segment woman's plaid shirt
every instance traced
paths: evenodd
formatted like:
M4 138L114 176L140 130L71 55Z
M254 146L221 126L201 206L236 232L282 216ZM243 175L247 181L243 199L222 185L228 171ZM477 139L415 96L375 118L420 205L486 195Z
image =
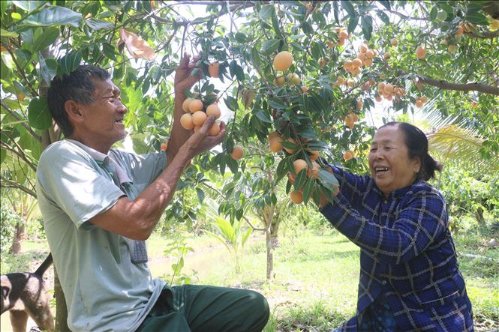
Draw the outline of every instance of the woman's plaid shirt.
M332 166L334 173L340 184L340 191L333 204L329 204L320 210L333 226L361 248L357 314L359 314L381 294L385 292L388 303L397 323L397 331L473 331L471 304L466 294L464 281L458 269L454 245L448 229L448 218L445 202L441 194L426 182L420 181L408 187L394 191L386 199L376 185L371 177L354 175ZM355 331L357 319L355 316L343 326L343 330Z

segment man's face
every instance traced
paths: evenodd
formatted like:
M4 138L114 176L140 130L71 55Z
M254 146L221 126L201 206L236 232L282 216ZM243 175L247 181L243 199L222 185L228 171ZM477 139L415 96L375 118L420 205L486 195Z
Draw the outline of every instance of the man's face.
M125 128L123 122L124 116L127 111L126 107L122 104L120 96L120 91L110 79L104 81L96 79L93 81L95 89L92 96L93 102L89 104L79 104L79 108L82 118L78 123L74 124L75 128L75 133L74 138L91 147L101 152L106 153L113 144L125 138L126 134Z

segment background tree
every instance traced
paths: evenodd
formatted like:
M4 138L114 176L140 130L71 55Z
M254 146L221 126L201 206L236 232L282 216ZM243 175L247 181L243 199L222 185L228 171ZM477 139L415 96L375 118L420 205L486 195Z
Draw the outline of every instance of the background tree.
M342 164L353 171L365 171L365 160L371 135L378 124L404 115L413 121L417 110L437 112L443 117L453 117L476 138L478 157L497 165L499 146L497 101L498 89L498 7L495 1L433 1L419 2L397 1L247 2L152 1L1 1L1 119L0 154L2 187L35 197L34 174L39 156L47 145L61 138L60 131L50 118L45 97L46 88L53 77L69 72L81 63L98 64L109 70L122 91L122 97L129 110L125 120L135 152L157 151L167 138L172 119L173 97L172 75L182 53L200 54L199 68L206 76L189 92L190 96L202 99L205 105L218 101L228 118L228 135L221 148L196 159L184 180L185 192L180 192L166 214L192 221L205 210L195 204L186 204L182 199L194 195L189 186L200 183L194 194L202 201L205 195L225 194L213 179L212 173L234 174L232 188L242 179L237 173L270 175L252 184L254 192L279 186L287 192L299 192L306 203L334 193L335 180L324 170L311 177L304 171L296 175L293 162L302 158L311 168L318 152L323 159L316 161L322 169L325 161ZM230 155L236 144L250 151L255 144L268 144L271 132L272 142L284 145L265 156L250 153L236 162ZM271 191L249 202L258 210L279 204ZM236 201L221 206L221 213L240 220L246 210ZM281 51L289 52L293 60L289 68L273 67L274 57ZM480 174L487 183L497 183L497 172L487 169ZM497 216L497 200L481 205ZM219 65L219 75L210 76L209 65L215 62ZM203 6L203 15L189 15L189 10L195 10ZM497 197L497 186L489 195ZM294 174L294 179L285 179L288 173ZM230 183L223 181L225 188L231 187Z

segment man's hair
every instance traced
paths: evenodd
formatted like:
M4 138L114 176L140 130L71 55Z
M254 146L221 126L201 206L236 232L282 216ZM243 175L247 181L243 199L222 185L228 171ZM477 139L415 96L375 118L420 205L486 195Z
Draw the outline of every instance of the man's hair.
M92 79L106 80L110 78L110 74L105 70L99 67L91 65L81 65L71 73L56 77L52 81L47 93L48 106L52 116L66 137L70 136L73 132L73 128L68 118L68 115L65 110L65 102L69 100L73 100L79 103L88 104L93 102L92 95L95 89Z

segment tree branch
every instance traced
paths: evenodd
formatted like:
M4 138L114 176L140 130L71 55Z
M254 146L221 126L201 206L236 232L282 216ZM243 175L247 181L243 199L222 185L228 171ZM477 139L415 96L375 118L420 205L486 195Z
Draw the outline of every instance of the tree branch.
M7 188L11 188L18 189L32 196L36 199L37 197L36 192L16 182L4 177L5 176L1 176L2 187Z
M9 108L5 103L3 99L0 102L2 107L13 117L18 121L19 121L22 126L33 136L33 138L40 142L41 142L41 137L33 131L31 127L30 126L26 124L26 120L24 120L16 113Z
M424 21L428 21L428 19L426 18L414 17L408 16L399 12L392 10L385 10L390 13L398 16L404 19L409 20L415 20Z
M13 144L16 146L17 150L13 148L4 142L0 142L0 146L4 148L6 150L10 151L16 155L28 165L32 170L36 172L36 166L32 161L28 159L28 156L24 153L24 149L17 144L13 139L9 137L10 140L14 142ZM7 136L5 133L1 133L4 134Z
M488 31L478 32L474 31L467 33L472 37L482 39L493 39L499 37L499 30L495 30L497 31Z
M475 82L476 83L454 83L442 80L438 80L423 76L417 75L419 81L423 83L443 89L448 90L464 91L466 92L470 91L474 91L496 95L499 95L499 88L492 86L479 83Z

